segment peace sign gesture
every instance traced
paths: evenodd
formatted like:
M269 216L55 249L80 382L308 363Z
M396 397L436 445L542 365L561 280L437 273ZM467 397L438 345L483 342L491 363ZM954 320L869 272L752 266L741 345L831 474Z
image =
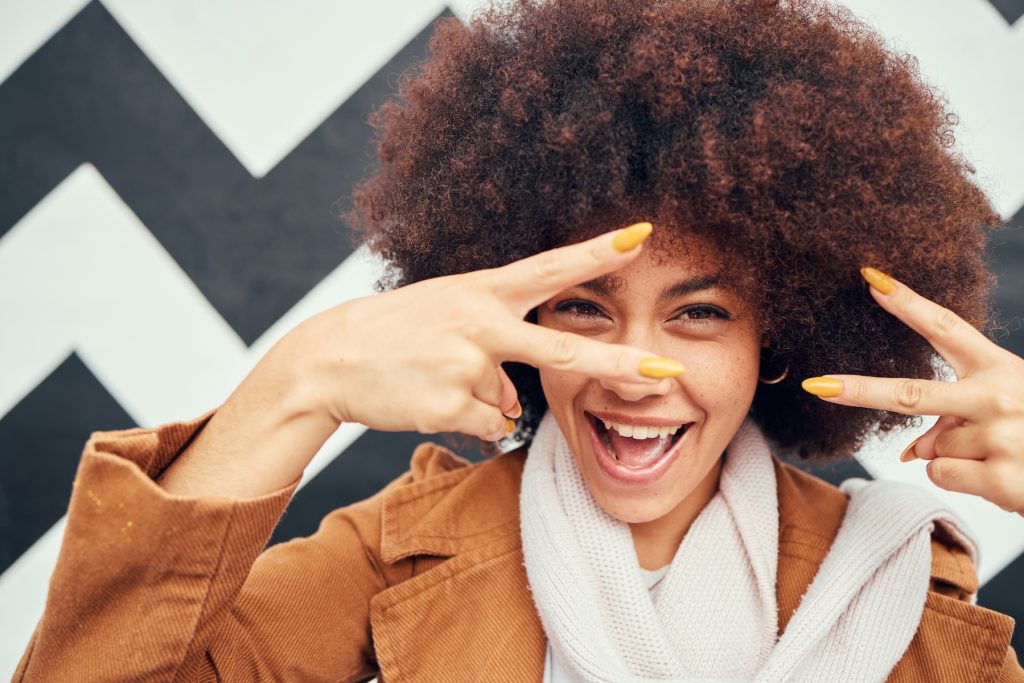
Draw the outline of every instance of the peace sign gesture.
M612 272L635 260L653 227L645 221L581 242L545 251L503 266L425 280L375 296L345 302L304 322L290 334L283 354L301 377L309 412L327 415L336 422L356 422L384 431L415 430L424 433L456 431L496 441L512 431L521 412L515 387L500 365L507 360L643 385L662 382L685 371L682 363L639 348L602 342L585 336L549 329L524 320L530 310L569 286Z
M958 382L834 374L806 379L802 388L830 402L915 415L940 415L936 423L906 448L900 460L929 459L926 470L930 480L943 489L981 496L1005 510L1024 514L1024 359L1000 347L953 312L920 295L906 285L873 268L865 267L860 272L870 286L871 295L883 308L923 336L955 372Z

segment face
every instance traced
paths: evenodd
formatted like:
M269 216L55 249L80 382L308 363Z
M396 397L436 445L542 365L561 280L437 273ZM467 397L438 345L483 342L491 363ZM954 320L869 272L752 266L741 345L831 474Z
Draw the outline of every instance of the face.
M749 301L721 286L728 278L710 248L687 241L684 252L667 256L647 247L635 261L609 276L568 288L538 308L538 323L607 342L629 345L680 361L687 369L682 375L650 384L615 382L549 369L540 370L542 385L550 408L568 442L591 494L606 512L623 522L642 523L668 518L700 497L700 509L716 490L721 455L748 412L757 384L762 337Z

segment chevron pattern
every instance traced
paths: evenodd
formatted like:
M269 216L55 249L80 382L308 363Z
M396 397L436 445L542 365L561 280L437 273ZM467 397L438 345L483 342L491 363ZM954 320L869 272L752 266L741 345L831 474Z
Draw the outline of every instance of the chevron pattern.
M1012 26L1024 13L1024 3L1020 0L991 0L992 4L1008 23Z
M302 319L346 299L369 294L381 266L357 248L335 218L335 206L372 162L365 117L392 89L396 74L424 53L433 20L446 13L466 17L481 1L461 0L446 6L421 0L390 0L360 9L349 3L308 4L301 13L277 3L132 0L57 0L44 4L0 1L0 313L0 598L4 614L0 676L13 670L41 609L82 444L92 430L154 424L195 416L223 400L272 344ZM1024 132L1015 113L1021 111L1024 0L908 1L858 0L846 4L921 58L925 73L945 87L973 138L967 143L1001 210L1017 226L996 238L992 265L1001 278L996 301L1009 325L1001 344L1024 355L1024 232ZM311 533L329 510L367 496L402 471L421 434L379 434L347 424L317 454L271 543ZM981 501L951 494L950 499L978 532L983 550L981 605L1024 618L1024 522ZM850 476L896 478L927 484L922 468L895 465L891 454L914 436L905 434L868 446L856 459L814 472L834 483ZM252 25L236 20L244 9ZM1014 646L1024 652L1020 628Z

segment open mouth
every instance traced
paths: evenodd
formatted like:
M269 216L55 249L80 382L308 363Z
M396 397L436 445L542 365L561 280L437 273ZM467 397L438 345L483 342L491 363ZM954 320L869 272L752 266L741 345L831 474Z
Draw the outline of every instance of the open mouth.
M693 423L653 426L643 426L620 424L599 418L589 413L585 413L591 427L591 440L602 468L613 478L632 483L648 483L661 475L681 449L686 434Z

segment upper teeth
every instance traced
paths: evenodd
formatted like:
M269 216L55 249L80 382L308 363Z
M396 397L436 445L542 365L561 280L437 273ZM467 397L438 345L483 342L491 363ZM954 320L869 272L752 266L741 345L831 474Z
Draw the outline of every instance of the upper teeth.
M606 420L602 420L605 427L610 430L614 429L617 432L622 436L637 439L645 439L657 437L666 437L678 431L682 425L664 426L650 426L628 425L616 423Z

